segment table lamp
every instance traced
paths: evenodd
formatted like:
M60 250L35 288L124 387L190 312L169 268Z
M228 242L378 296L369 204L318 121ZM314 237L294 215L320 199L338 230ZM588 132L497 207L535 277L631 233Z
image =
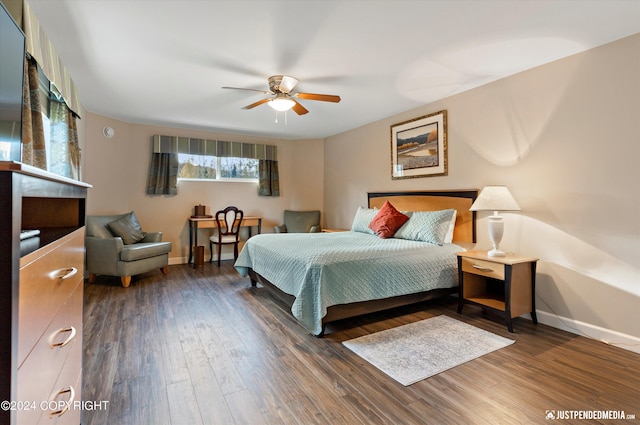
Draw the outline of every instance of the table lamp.
M493 257L502 257L506 254L499 249L499 244L502 239L504 229L503 216L499 215L499 211L521 211L520 207L506 186L487 186L483 188L478 197L472 205L469 211L494 211L493 215L489 216L488 231L490 239L493 245L493 249L488 252L488 256Z

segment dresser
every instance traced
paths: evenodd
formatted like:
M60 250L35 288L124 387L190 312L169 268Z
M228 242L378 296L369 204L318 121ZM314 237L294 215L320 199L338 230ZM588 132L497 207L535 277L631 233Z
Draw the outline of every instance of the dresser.
M0 414L0 424L81 424L82 333L83 317L84 237L86 195L90 185L69 179L62 178L20 163L0 161L0 275L2 279L0 289L0 356L0 401L4 402ZM30 237L21 237L21 232L31 230Z

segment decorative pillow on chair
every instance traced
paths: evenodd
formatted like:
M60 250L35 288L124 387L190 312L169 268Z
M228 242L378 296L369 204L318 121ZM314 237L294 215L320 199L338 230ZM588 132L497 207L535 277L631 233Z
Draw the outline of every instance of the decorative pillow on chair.
M414 212L409 221L393 236L396 238L427 242L439 245L443 245L444 241L449 229L453 214L457 211L453 209L447 210Z
M410 218L396 209L392 204L385 200L385 203L374 218L369 225L370 229L381 238L391 238L396 232Z
M119 219L109 223L108 226L115 236L120 236L123 240L124 244L133 244L143 239L147 235L143 231L133 211L132 211Z
M378 212L379 210L373 208L371 209L360 207L359 206L355 214L351 229L353 231L371 234L374 234L373 230L369 229L369 225Z

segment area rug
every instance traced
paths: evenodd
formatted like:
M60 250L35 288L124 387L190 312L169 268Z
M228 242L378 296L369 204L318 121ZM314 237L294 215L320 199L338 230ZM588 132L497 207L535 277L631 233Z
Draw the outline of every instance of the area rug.
M407 386L424 379L514 343L514 341L475 327L443 315L342 342L345 346L400 383Z

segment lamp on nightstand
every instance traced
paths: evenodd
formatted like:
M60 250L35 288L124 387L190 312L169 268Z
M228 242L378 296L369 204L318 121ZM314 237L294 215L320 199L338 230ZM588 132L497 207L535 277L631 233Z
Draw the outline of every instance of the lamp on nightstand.
M471 206L470 211L494 211L493 215L489 216L488 233L494 248L488 252L488 256L493 257L502 257L506 254L499 249L499 244L502 239L504 229L503 216L499 215L499 211L521 211L520 207L506 186L487 186L483 188L475 202Z

